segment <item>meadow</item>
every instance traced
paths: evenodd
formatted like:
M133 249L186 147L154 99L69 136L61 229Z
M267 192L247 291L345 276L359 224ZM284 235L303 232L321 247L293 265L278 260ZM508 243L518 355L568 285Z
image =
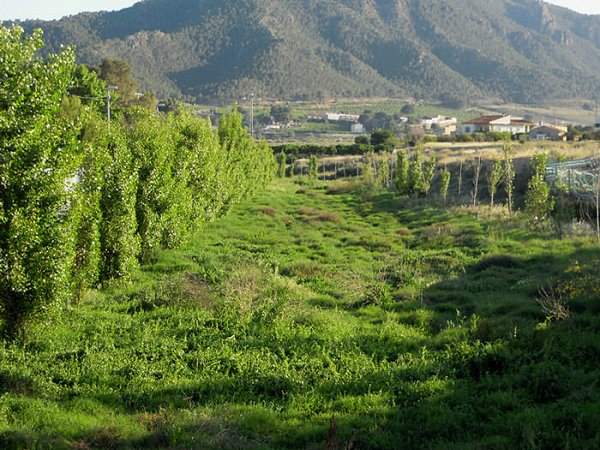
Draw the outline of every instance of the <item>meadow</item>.
M442 206L436 202L401 198L388 191L366 190L355 182L324 183L279 179L263 193L235 207L228 216L208 225L180 250L163 250L127 284L116 282L85 296L80 304L67 305L32 328L22 341L0 343L0 448L7 449L340 449L600 449L600 365L600 283L598 276L600 246L584 233L558 239L552 230L531 232L521 214L508 215L503 208Z

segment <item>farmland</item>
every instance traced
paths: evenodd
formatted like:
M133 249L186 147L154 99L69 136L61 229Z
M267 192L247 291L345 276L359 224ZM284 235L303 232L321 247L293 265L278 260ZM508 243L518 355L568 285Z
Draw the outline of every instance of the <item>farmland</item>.
M0 448L86 448L330 449L502 449L599 448L600 438L596 425L600 417L599 367L600 287L596 274L600 258L600 247L584 232L574 226L562 240L550 229L530 232L520 212L509 217L504 208L441 206L438 202L401 198L388 191L368 190L356 182L308 183L301 180L282 180L199 232L182 249L161 251L127 284L116 283L87 295L79 305L67 306L30 330L23 341L0 346Z

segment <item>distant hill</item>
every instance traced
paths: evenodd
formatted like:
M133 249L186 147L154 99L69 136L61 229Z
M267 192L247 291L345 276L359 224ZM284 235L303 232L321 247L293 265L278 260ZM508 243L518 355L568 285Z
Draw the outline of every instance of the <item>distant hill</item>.
M146 0L121 11L82 14L51 22L29 21L21 23L27 30L42 27L52 50L63 44L76 44L81 62L97 65L103 57L117 57L129 62L142 85L164 96L183 96L197 101L229 100L255 92L260 96L283 98L314 98L332 96L408 95L426 99L495 97L520 102L577 97L592 98L600 89L600 16L588 16L533 0Z

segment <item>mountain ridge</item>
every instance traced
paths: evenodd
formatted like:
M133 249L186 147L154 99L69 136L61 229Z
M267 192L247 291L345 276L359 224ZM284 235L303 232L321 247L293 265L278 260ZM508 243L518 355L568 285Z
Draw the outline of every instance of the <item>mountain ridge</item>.
M600 87L600 17L585 15L536 0L495 0L491 2L476 0L229 0L144 0L120 11L81 14L54 21L20 21L27 31L40 27L44 30L51 51L64 44L76 45L81 63L98 64L104 56L127 60L144 88L156 91L162 96L183 96L194 101L231 100L255 91L260 96L290 99L335 96L411 96L428 99L447 97L474 98L493 97L511 101L526 102L575 97L593 98Z

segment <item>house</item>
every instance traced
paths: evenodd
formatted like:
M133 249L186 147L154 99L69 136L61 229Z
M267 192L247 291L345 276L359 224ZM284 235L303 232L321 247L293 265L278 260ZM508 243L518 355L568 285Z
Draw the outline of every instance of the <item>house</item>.
M567 137L567 131L566 127L547 125L542 124L534 128L530 132L528 137L532 140L537 140L566 141Z
M351 133L356 134L361 134L365 133L365 127L363 124L359 123L354 123L352 124L351 125Z
M435 117L426 117L421 120L420 123L424 130L431 132L438 136L448 136L456 133L457 129L457 125L458 121L455 117L437 116Z
M522 118L508 115L486 115L463 123L461 131L462 134L487 133L511 133L512 135L525 134L530 132L534 125L534 124Z
M341 113L326 113L324 116L324 120L331 122L341 122L356 123L359 121L360 115L349 114Z

